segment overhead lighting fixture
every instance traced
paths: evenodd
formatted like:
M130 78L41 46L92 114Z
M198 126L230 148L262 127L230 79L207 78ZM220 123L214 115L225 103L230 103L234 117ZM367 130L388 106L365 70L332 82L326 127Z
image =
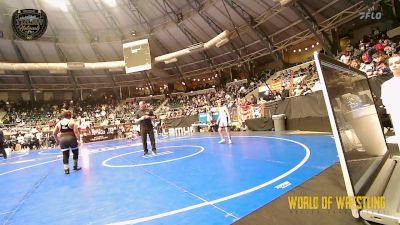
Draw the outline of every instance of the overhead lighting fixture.
M227 30L226 30L222 32L215 37L210 40L204 44L204 47L207 49L212 48L210 47L214 46L218 48L227 43L228 41L229 43L229 38L230 32Z
M219 48L230 41L228 40L230 39L226 38L224 39L223 39L216 44L215 46L218 48Z
M273 0L273 1L281 4L281 6L285 6L293 2L291 1L293 0Z
M200 42L201 43L197 43L192 45L187 48L189 51L197 51L204 48L204 43Z
M301 49L297 50L300 52L301 52Z
M313 48L316 46L312 45L312 49Z
M167 64L174 63L178 61L177 58L171 58L173 59L165 60L164 63Z
M296 50L293 50L294 53L296 53Z
M66 70L49 70L49 73L52 74L66 74L69 72Z
M319 42L317 42L316 45L319 45Z
M81 69L85 68L85 64L82 62L68 62L67 65L68 68L73 69Z
M67 5L66 0L46 0L46 3L44 4L48 5L53 6L51 7L57 8L64 12L67 12L68 10L68 9Z
M124 68L112 68L108 69L109 71L110 72L116 72L114 73L124 72Z
M307 49L309 48L305 48L305 51L309 50Z
M111 7L113 7L117 6L116 0L102 0L104 4L105 3L107 6Z

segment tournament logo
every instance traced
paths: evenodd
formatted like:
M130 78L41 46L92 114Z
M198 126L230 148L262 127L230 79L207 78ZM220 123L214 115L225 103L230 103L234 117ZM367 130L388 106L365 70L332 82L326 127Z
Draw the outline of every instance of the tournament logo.
M29 9L21 9L23 10L18 10L13 13L12 20L12 27L15 34L20 38L24 40L35 40L41 37L45 32L47 28L48 20L47 22L47 17L43 10Z

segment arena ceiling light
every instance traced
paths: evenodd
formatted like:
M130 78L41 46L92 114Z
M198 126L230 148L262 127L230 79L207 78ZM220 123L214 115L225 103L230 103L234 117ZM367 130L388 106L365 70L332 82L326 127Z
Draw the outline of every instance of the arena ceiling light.
M102 0L104 4L105 3L107 6L111 7L113 7L117 6L116 0Z
M278 2L283 6L285 6L291 3L293 0L273 0L274 2Z
M164 63L167 64L174 63L178 61L177 58L171 58L173 59L165 60Z
M199 51L203 51L210 48L215 47L220 47L225 44L229 41L230 32L227 30L225 30L212 39L205 43L197 43L187 47L187 48L179 50L178 51L155 57L155 62L163 62L166 64L173 62L176 62L177 58L187 55L192 54Z
M47 5L57 9L59 9L64 12L67 12L68 11L68 7L66 1L67 0L45 0L46 4Z

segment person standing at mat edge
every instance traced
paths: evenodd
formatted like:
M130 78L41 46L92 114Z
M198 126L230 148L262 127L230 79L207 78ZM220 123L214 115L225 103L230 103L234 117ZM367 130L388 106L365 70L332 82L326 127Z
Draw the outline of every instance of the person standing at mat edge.
M399 99L400 93L400 55L394 55L389 58L389 67L393 74L393 78L387 81L382 84L382 92L381 96L382 102L386 108L388 113L390 114L397 142L400 148L400 103Z
M218 126L218 131L220 135L221 139L218 143L223 144L221 143L225 143L225 141L223 133L223 129L225 129L228 139L228 143L231 144L232 144L232 142L229 129L229 125L231 121L229 112L224 102L219 101L218 103L219 111L217 122Z
M73 170L79 170L82 168L78 166L79 144L80 145L79 139L80 135L79 134L79 130L78 126L72 118L72 111L67 110L62 113L63 119L56 124L53 134L56 140L57 145L60 145L61 150L63 153L63 158L64 170L65 174L69 174L69 161L70 149L73 154L73 159L74 163Z
M153 111L147 109L146 103L144 101L140 101L139 104L139 109L136 114L136 122L140 122L140 134L142 138L142 142L144 150L144 155L146 155L150 152L148 152L147 143L147 135L149 135L150 140L152 148L152 152L155 154L157 153L156 150L155 140L154 129L152 122L153 119L155 119L155 114L154 116Z
M7 159L7 154L4 147L4 134L0 126L0 153L2 153L4 159Z

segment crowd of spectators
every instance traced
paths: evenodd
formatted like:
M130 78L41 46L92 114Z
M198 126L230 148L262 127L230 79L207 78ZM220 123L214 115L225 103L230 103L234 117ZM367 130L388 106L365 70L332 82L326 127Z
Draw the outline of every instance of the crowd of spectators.
M54 101L49 101L41 103L22 101L10 102L0 101L0 111L4 112L0 121L8 127L9 139L5 144L14 148L18 144L24 149L35 149L52 147L55 143L54 138L50 135L52 127L59 121L62 109L71 109L79 124L91 128L91 134L115 133L119 137L127 137L127 134L135 133L136 127L123 125L134 123L134 115L138 108L138 101L134 100L118 102L112 95L105 95L97 99L90 99L83 101L66 101L61 103ZM314 91L320 90L320 85L314 63L308 65L282 70L276 79L280 79L284 85L278 90L268 90L258 98L252 94L247 100L243 97L256 88L268 84L267 80L271 74L261 73L246 80L235 80L222 88L213 86L210 90L202 94L185 94L165 95L168 100L166 105L162 107L159 113L167 118L171 118L196 115L200 113L210 113L216 107L219 101L224 101L230 110L240 107L247 107L253 104L278 101L293 96L306 95ZM366 35L356 46L348 45L344 51L337 56L338 60L353 67L365 72L369 77L378 77L390 75L390 71L386 61L391 55L400 52L400 43L388 38L386 34L374 31L374 35ZM152 99L147 101L151 109L155 110L165 99ZM290 90L289 82L292 78L297 81Z
M168 118L172 118L186 116L191 116L196 115L200 113L208 113L213 108L217 107L217 101L224 101L229 108L236 107L238 97L241 96L243 97L246 93L247 89L244 87L248 85L238 84L240 85L231 84L230 86L224 89L221 88L217 89L211 89L214 90L204 94L190 95L177 95L171 96L168 100L168 104L161 109L160 114L164 114Z
M386 75L391 74L387 63L387 59L392 55L400 52L400 43L393 40L389 39L386 33L377 31L375 29L374 34L366 35L359 41L358 45L354 46L349 44L343 52L338 55L338 60L364 72L370 77Z
M21 150L41 149L54 147L55 141L52 135L52 129L59 120L62 110L67 109L73 111L74 119L76 119L80 128L90 128L90 134L100 134L111 133L121 131L120 136L128 136L124 133L129 133L133 130L139 130L135 125L128 127L121 125L126 123L133 124L135 119L134 115L138 108L138 101L122 102L118 104L116 100L111 96L105 96L103 99L96 102L90 100L82 101L66 101L58 103L55 101L51 101L39 103L20 100L15 102L4 101L0 101L0 112L3 112L0 122L4 127L3 129L8 137L5 145L15 150L18 145ZM155 109L161 104L162 100L155 99L146 101L150 109ZM120 125L118 130L114 125Z

